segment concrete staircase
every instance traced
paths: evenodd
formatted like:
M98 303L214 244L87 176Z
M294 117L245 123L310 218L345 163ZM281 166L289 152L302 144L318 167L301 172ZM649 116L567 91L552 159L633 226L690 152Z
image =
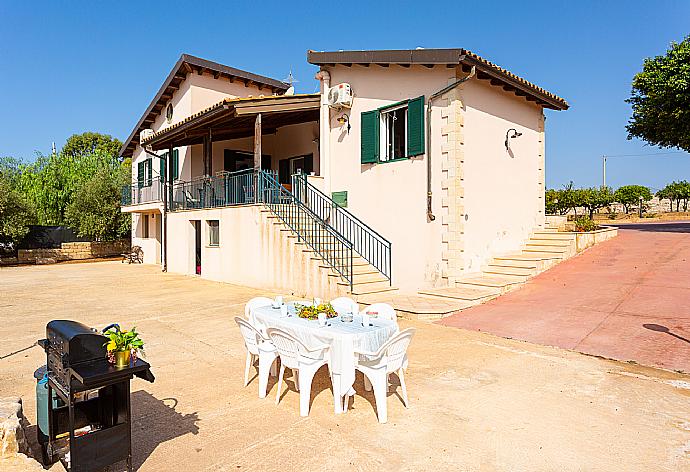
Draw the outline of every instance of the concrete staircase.
M550 268L556 264L576 254L576 236L571 233L560 233L551 228L535 230L520 252L494 257L489 263L482 267L482 271L474 274L469 274L457 281L454 287L420 290L419 295L458 300L466 302L468 307L483 303L517 288L523 284L530 278Z
M359 254L353 251L352 264L352 289L349 283L328 261L349 265L349 255L343 253L343 246L331 232L314 224L308 216L297 212L289 215L283 215L287 222L273 213L269 208L260 210L288 239L292 239L296 247L313 260L318 262L319 270L328 275L329 285L333 286L338 294L360 296L390 292L396 292L397 288L391 286L389 281L382 273ZM321 253L328 257L323 256L304 240L317 241Z

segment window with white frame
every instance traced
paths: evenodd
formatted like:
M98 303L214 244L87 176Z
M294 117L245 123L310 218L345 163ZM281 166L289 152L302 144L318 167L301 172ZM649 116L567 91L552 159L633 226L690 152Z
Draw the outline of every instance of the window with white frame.
M360 139L362 164L375 164L381 162L396 161L424 154L425 150L424 105L425 101L424 95L361 113L361 132Z
M215 247L219 246L219 220L208 220L208 222L209 246Z
M381 142L382 148L380 152L380 161L386 161L403 158L407 157L407 122L408 106L405 104L394 108L382 110L380 114L381 120L381 129L383 130Z

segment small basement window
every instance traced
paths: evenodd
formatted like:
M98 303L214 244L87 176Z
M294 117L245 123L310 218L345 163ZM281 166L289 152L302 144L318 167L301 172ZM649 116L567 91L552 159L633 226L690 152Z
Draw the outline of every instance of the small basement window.
M408 108L406 103L405 105L383 111L381 111L381 126L383 130L383 138L381 141L382 148L381 153L381 161L385 161L407 157L407 120Z
M219 247L219 220L208 220L209 240L209 246L215 247Z

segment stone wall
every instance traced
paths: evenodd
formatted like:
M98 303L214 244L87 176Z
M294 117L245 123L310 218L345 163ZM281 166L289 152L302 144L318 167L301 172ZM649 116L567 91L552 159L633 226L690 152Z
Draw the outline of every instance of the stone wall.
M109 242L74 242L62 243L60 249L18 249L18 258L19 262L36 262L47 261L54 262L72 260L79 260L119 255L130 250L130 243L127 239Z

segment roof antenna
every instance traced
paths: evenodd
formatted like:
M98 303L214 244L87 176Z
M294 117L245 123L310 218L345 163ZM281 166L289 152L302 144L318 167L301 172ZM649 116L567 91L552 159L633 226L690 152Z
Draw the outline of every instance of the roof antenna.
M288 76L282 80L284 82L289 84L290 86L285 93L285 95L294 95L295 91L294 86L293 84L299 82L299 81L295 79L292 73L292 69L290 68Z

